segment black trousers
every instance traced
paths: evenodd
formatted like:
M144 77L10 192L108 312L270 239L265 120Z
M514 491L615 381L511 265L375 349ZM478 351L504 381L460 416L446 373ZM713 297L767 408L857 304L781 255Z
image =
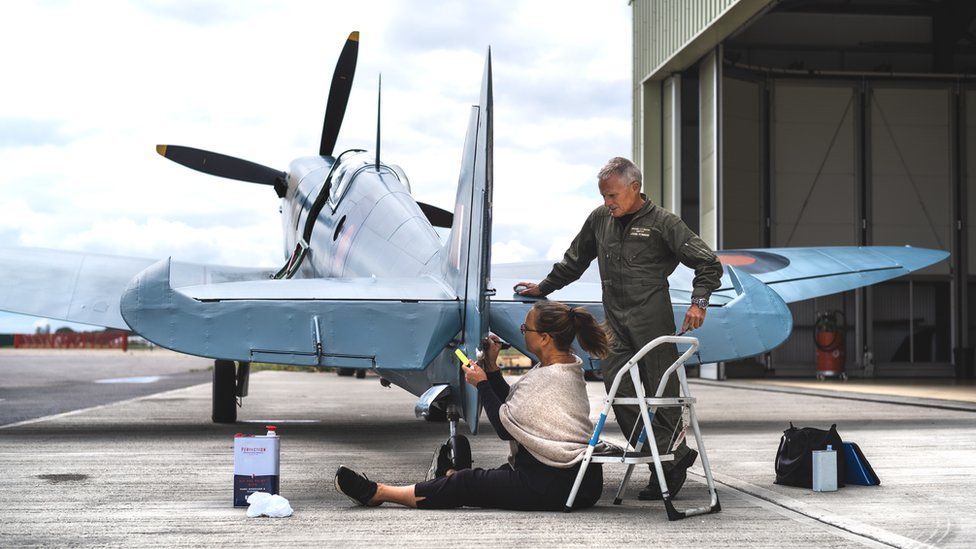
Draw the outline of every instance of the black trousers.
M566 469L556 468L540 463L523 449L516 455L514 467L507 463L496 469L462 469L449 476L415 484L415 496L426 498L416 503L419 509L443 509L467 506L474 507L529 511L557 511L563 509L579 470L579 465ZM603 486L602 465L590 463L572 508L578 509L591 507L599 500Z

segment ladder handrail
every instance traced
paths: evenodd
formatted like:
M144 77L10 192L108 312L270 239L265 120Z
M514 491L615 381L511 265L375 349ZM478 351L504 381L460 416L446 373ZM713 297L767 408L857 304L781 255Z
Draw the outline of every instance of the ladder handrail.
M607 394L603 409L583 457L576 479L565 504L564 511L570 512L589 464L594 461L594 451L612 406L617 399L616 394L624 375L630 374L637 399L625 398L636 402L640 412L640 420L644 425L637 443L633 447L637 449L650 439L649 447L655 474L659 480L664 501L669 520L676 520L690 516L716 512L721 510L695 411L695 399L690 396L684 366L686 362L699 346L698 338L676 335L667 335L656 338L644 346L617 372ZM687 409L702 463L711 500L708 506L691 509L679 510L674 507L662 465L662 457L653 438L652 416L658 407L676 405ZM649 351L665 343L684 344L689 346L663 374L654 397L650 399L646 398L640 372L634 368ZM617 492L614 504L622 503L622 495L636 463L643 460L632 458L627 460L627 444L622 459L602 460L597 463L625 463L628 467ZM665 399L661 398L669 377L677 373L680 397Z
M661 381L654 396L660 396L663 392L668 376L678 368L683 366L689 357L696 352L699 346L698 338L687 336L668 335L658 337L648 343L637 352L617 373L611 386L608 390L608 398L615 393L624 375L628 373L634 367L638 364L639 360L654 348L664 343L686 344L691 346L671 366L662 376Z

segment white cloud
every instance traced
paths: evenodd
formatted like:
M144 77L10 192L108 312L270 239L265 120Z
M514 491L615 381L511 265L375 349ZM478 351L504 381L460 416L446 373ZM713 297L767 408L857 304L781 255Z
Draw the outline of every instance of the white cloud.
M383 158L405 168L418 199L451 209L470 106L476 104L487 46L492 46L495 90L495 255L530 260L550 256L555 242L569 242L590 210L600 203L593 176L608 157L630 154L630 8L625 1L577 0L553 4L533 1L476 3L383 1L266 3L230 1L129 3L117 0L95 3L75 1L11 4L0 21L0 72L10 84L0 88L0 243L246 265L276 265L283 252L277 199L269 188L205 176L164 160L154 152L156 143L179 144L217 151L286 171L290 159L315 153L335 59L349 30L362 31L357 74L338 146L375 148L376 74L383 72Z
M549 259L557 261L561 260L569 246L572 242L574 238L570 235L564 236L555 237L545 254L545 259Z
M513 240L506 242L493 242L491 251L493 263L507 263L522 262L531 259L535 259L537 256L535 250L526 246L517 240Z

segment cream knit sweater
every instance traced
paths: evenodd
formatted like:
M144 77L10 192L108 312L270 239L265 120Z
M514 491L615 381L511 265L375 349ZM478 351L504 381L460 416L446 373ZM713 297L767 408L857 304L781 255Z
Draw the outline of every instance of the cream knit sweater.
M581 361L577 356L575 363L558 363L543 367L536 365L511 386L508 397L501 407L499 413L502 424L512 437L510 462L520 444L542 463L559 468L569 468L581 461L595 427L589 417L590 408L581 366Z

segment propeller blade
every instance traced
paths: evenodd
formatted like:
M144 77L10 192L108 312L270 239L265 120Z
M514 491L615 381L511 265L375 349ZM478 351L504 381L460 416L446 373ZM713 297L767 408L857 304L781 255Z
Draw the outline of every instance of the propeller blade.
M255 163L226 155L189 147L170 145L157 145L156 149L159 154L177 163L198 171L212 175L242 181L274 186L280 197L286 188L286 173Z
M320 156L331 156L334 150L350 94L357 61L358 52L359 32L354 30L349 36L341 52L336 65L328 97L319 152Z
M416 202L426 217L433 226L443 228L451 228L453 223L453 213L447 211L437 207L421 202Z

